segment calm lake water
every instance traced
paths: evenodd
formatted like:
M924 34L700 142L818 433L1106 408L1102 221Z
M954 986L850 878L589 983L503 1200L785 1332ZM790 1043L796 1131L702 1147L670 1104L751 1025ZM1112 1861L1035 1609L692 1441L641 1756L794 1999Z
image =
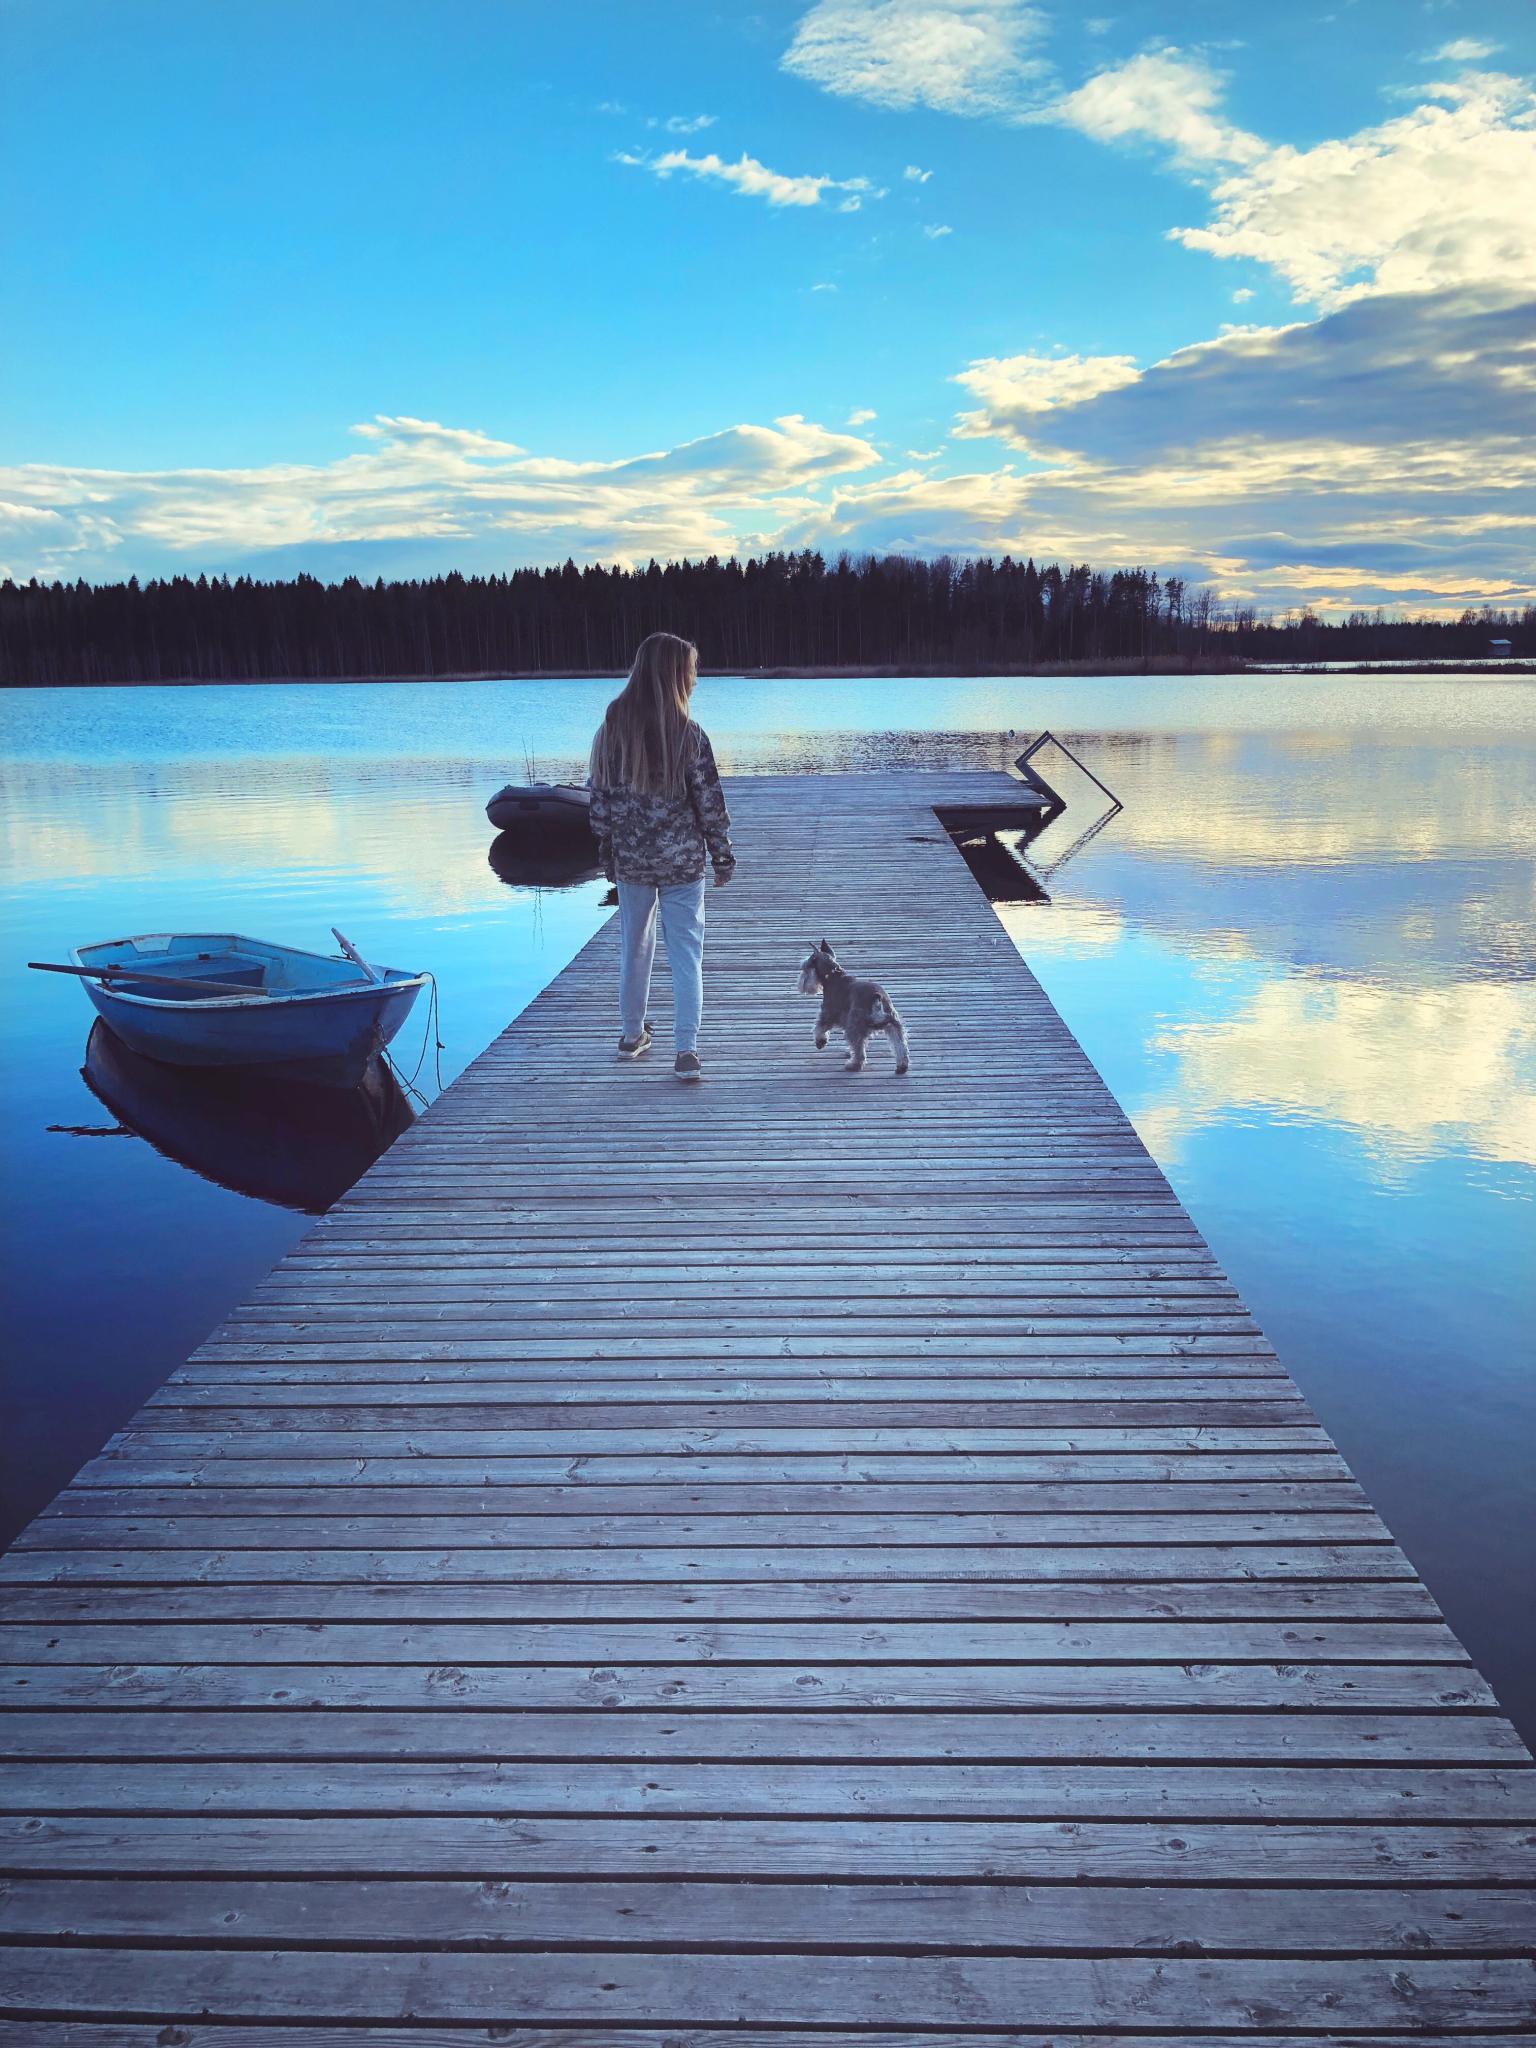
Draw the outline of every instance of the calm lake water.
M1536 684L1465 677L705 684L697 704L727 771L1002 765L1042 726L1064 735L1126 804L1104 830L1072 853L1097 794L1064 768L1068 811L1029 852L1051 899L999 911L1511 1712L1536 1735L1531 1589L1536 1578ZM295 1123L307 1142L283 1154L281 1105L187 1104L145 1075L95 1071L107 1098L161 1141L129 1134L81 1077L91 1011L75 984L22 970L77 943L151 929L238 929L328 951L335 923L375 959L438 974L448 1079L565 963L606 914L601 880L560 888L508 884L490 867L482 801L502 780L574 772L611 683L565 682L3 692L4 1073L8 1090L3 1538L32 1516L306 1226L290 1202L334 1196L371 1150L367 1125ZM414 1065L424 1017L415 1015L395 1050Z

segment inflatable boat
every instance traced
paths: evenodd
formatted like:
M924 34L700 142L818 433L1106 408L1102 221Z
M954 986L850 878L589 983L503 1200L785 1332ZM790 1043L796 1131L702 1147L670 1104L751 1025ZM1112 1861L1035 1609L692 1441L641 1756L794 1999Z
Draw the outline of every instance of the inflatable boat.
M525 785L507 784L486 803L487 820L499 831L520 830L531 836L590 837L590 791L583 785L533 782Z

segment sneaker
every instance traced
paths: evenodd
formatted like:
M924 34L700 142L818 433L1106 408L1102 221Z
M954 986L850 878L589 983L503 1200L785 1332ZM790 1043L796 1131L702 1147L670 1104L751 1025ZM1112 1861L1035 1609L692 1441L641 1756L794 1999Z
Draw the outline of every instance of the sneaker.
M690 1052L679 1052L676 1057L673 1070L676 1079L682 1082L699 1082L703 1079L701 1064L696 1053Z
M621 1059L636 1059L648 1050L652 1042L652 1033L648 1023L642 1027L640 1037L634 1040L621 1038L618 1045L618 1054Z

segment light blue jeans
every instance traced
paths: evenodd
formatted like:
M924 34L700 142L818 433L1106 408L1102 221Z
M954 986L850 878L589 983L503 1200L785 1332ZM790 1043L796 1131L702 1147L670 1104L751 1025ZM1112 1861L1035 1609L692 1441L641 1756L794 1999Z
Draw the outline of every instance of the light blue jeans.
M658 908L673 987L675 1052L696 1052L703 993L704 894L705 878L665 887L618 882L620 941L620 1007L622 1035L627 1040L638 1039L646 1019L655 951Z

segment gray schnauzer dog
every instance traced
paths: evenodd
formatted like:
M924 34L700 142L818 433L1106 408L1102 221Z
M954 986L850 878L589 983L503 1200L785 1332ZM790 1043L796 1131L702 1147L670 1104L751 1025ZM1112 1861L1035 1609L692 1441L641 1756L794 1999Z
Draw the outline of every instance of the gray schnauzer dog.
M845 1068L852 1073L862 1071L866 1065L865 1044L876 1032L884 1032L896 1049L896 1076L908 1073L909 1049L902 1020L884 989L874 981L856 978L841 967L830 944L824 939L813 947L800 968L798 989L802 995L820 994L821 1002L813 1041L818 1050L825 1048L830 1030L841 1030L850 1049Z

